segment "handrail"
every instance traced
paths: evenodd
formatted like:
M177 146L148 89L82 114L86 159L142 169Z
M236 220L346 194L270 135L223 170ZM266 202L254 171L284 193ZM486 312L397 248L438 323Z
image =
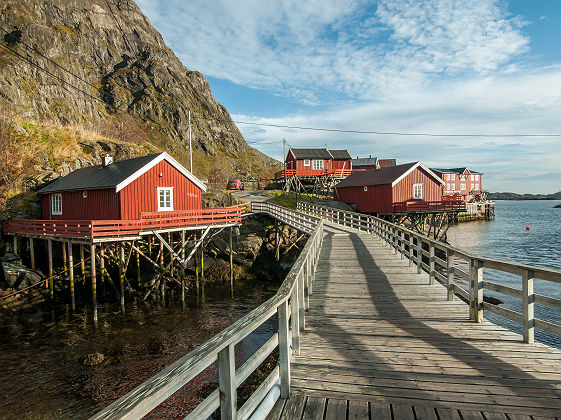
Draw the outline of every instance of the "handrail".
M308 228L313 219L316 223L309 238L295 263L275 295L264 303L188 354L175 362L107 407L93 416L92 419L104 419L141 418L215 362L218 361L219 377L219 387L204 400L188 415L187 419L207 418L220 406L221 418L248 418L259 404L278 386L281 398L288 398L290 391L290 351L300 353L300 332L305 327L305 312L309 306L309 297L312 291L312 284L323 236L323 220L270 204L253 203L253 207L262 212L270 214L276 213L295 222L301 220L304 227ZM252 356L236 371L235 367L234 346L275 314L278 316L278 331ZM237 409L236 404L237 387L243 382L278 345L279 351L279 365L263 382L243 406Z
M561 325L552 323L534 317L534 304L537 303L561 310L561 299L534 294L534 278L561 284L561 271L552 269L483 257L432 239L404 227L373 216L299 201L296 207L312 215L377 235L385 245L390 247L403 258L409 259L409 266L416 265L418 274L425 270L429 275L429 281L432 285L435 279L446 287L449 301L455 294L467 298L470 309L470 319L480 323L483 318L483 310L488 310L521 323L523 328L523 342L534 343L534 329L538 328L557 335L561 335ZM483 292L484 288L522 299L522 313L506 309L487 302L483 302ZM521 290L515 289L483 280L483 268L509 273L521 276ZM455 274L469 281L469 290L463 289L455 280ZM465 260L469 266L469 272L465 272L456 264L456 260ZM436 257L436 250L441 251L445 258Z
M286 169L279 171L275 173L275 179L280 179L296 175L297 176L302 176L306 177L309 176L313 176L334 175L338 177L347 177L352 173L351 169L337 169L334 168L330 169Z
M175 227L239 223L243 212L247 211L247 205L240 205L228 207L177 211L171 212L142 212L139 219L123 220L86 220L82 221L72 220L9 220L2 222L5 234L22 233L41 235L59 235L68 237L87 238L95 238L134 235L138 235L142 232Z

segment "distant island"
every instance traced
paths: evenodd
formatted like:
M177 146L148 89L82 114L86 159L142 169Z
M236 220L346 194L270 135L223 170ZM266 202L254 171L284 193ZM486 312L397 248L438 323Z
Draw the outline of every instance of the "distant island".
M489 192L487 198L490 200L561 200L561 191L551 194L520 194L509 192Z

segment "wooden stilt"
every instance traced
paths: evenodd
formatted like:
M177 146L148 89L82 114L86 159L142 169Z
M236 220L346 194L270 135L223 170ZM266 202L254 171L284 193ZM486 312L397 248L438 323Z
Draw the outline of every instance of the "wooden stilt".
M230 285L232 289L233 287L233 242L232 238L233 234L233 229L231 226L229 229L229 247L230 267Z
M120 260L120 266L119 264L120 272L120 294L121 294L120 298L121 310L124 315L125 311L124 291L125 273L125 251L124 247L121 242L120 244L119 242Z
M137 284L139 288L141 284L141 280L140 263L140 255L137 248L136 253L136 257L137 275ZM139 246L138 242L137 245Z
M54 288L53 269L53 263L52 256L53 258L52 249L52 239L48 239L47 241L48 255L48 261L49 279L50 299L54 301Z
M101 280L103 285L103 289L104 297L106 292L105 281L106 274L105 265L104 250L104 246L102 243L100 246L100 266Z
M165 270L165 261L164 246L162 241L160 241L159 256L160 254L160 268L162 272ZM165 276L162 276L160 283L160 296L161 300L165 307Z
M199 290L199 283L200 285L199 278L199 267L198 254L199 253L195 252L195 271L196 285L197 293ZM198 234L195 234L195 242L197 239Z
M279 250L280 246L279 233L279 225L278 220L275 220L275 260L278 262L280 258L280 254Z
M67 255L66 246L65 242L61 242L62 248L63 267L64 272L65 271L68 269L67 260Z
M18 255L18 239L17 235L14 235L13 238L13 251L14 255Z
M84 281L85 283L85 266L84 249L84 245L82 244L80 244L80 254L81 272L82 278Z
M148 238L148 253L151 257L152 251L152 238L151 234Z
M98 321L97 304L96 276L96 262L95 258L96 252L96 246L92 244L90 247L90 253L91 273L92 295L93 318L94 324L97 328Z
M168 233L168 243L173 249L174 245L172 241L173 237L172 236L172 232ZM173 279L174 273L174 264L172 264L170 268L170 274ZM171 251L169 251L170 260L173 261L174 256L173 255Z
M73 313L75 310L75 293L74 276L73 257L72 244L69 240L68 245L68 264L69 276L70 286L71 302L71 306Z
M203 240L200 246L201 248L201 279L204 284L204 240Z
M185 301L185 272L182 264L180 273L181 279L181 301L183 305ZM183 229L181 232L181 246L180 257L183 262L185 259L185 249L186 243L185 232Z
M33 238L29 238L29 244L31 263L31 267L34 271L36 269L35 258L34 247L34 243Z

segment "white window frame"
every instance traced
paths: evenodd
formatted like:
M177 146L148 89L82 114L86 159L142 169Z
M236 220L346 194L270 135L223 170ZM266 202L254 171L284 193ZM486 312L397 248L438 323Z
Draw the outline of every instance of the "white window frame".
M450 180L450 175L448 172L446 175L446 180Z
M472 173L470 176L470 180L473 181L474 181L474 176Z
M479 179L479 174L476 174L475 177L475 181L479 181L480 177Z
M310 159L304 159L304 161L303 165L306 166L310 166Z
M368 191L368 186L364 186L363 190L366 192Z
M475 185L475 190L478 191L480 190L479 185L477 182Z
M62 195L60 194L52 194L51 197L51 215L62 215Z
M173 191L174 187L157 187L157 199L158 211L172 211L174 210L173 195ZM169 206L163 205L165 206L161 206L161 202L160 198L161 194L167 192L165 191L169 191L170 197L170 201ZM165 202L165 198L164 196L164 200Z
M455 174L451 173L453 174L450 174L450 178L451 180L455 180Z
M312 169L315 170L323 170L324 168L324 161L323 159L319 159L319 160L314 159L313 161L312 159Z
M460 189L461 191L465 191L466 189L466 185L465 183L461 183L460 185Z
M473 192L475 184L473 183L471 183L471 189Z
M423 184L413 184L413 199L423 199Z

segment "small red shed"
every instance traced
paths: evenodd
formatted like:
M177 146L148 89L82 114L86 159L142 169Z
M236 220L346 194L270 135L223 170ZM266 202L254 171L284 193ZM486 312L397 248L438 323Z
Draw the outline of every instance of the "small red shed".
M104 164L75 170L68 175L56 180L36 193L41 196L43 220L125 220L140 219L140 212L164 212L198 209L202 209L201 192L206 190L205 185L183 166L164 151L161 153L115 162L108 155L104 159Z
M368 213L379 213L384 214L393 213L407 207L408 202L417 205L422 203L437 202L442 201L443 181L420 161L373 170L353 172L345 179L335 186L333 199L354 205L357 211Z
M300 176L315 176L341 172L345 173L351 170L351 157L347 150L331 150L324 148L312 148L308 149L298 148L290 148L285 161L288 174Z
M359 158L357 155L357 158L351 160L352 167L352 171L362 171L367 170L378 169L391 166L396 166L396 159L378 159L377 157Z
M440 168L431 168L432 171L440 177L445 183L444 195L449 196L460 196L465 202L470 201L483 190L482 183L482 173L470 170L466 167L461 167L459 168L444 169Z

